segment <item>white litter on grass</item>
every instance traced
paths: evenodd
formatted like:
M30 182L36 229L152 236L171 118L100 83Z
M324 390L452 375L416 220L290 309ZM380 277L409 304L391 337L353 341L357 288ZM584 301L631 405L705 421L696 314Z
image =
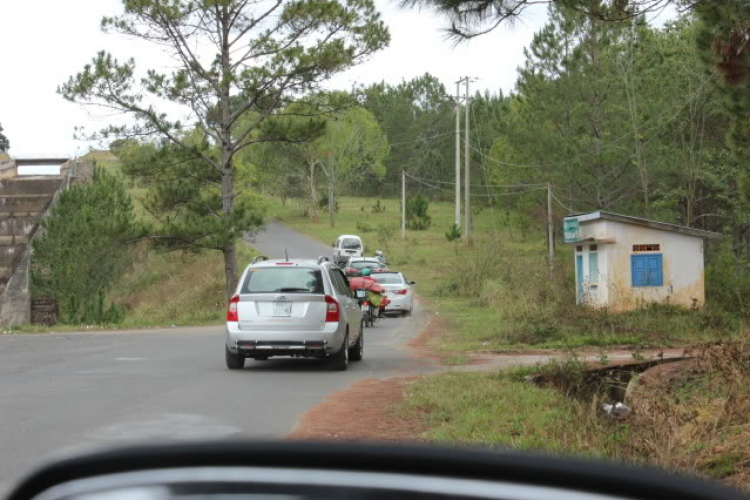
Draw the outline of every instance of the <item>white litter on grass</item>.
M604 404L603 409L607 414L613 417L620 418L624 417L630 414L632 410L627 406L620 402L615 403L617 404Z

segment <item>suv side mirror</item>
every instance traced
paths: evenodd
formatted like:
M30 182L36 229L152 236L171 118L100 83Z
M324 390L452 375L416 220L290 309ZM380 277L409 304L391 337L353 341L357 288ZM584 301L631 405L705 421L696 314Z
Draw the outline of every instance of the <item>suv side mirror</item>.
M410 281L409 283L410 285L414 285L417 283L414 281Z

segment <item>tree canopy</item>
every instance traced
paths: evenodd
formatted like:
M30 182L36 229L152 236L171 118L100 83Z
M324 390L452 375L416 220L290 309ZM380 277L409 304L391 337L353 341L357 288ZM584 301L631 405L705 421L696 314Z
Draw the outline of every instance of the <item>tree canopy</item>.
M10 143L8 139L3 133L3 128L1 124L0 125L0 152L2 152L7 151L10 147Z
M124 15L102 19L102 29L143 40L163 49L177 61L178 67L170 73L154 67L138 74L134 58L122 61L103 51L98 53L90 64L60 87L59 92L70 101L99 106L130 115L134 122L127 126L110 126L101 132L106 136L152 136L168 142L170 154L180 148L193 165L194 173L217 187L221 204L214 216L222 222L213 224L212 246L221 248L224 255L227 294L231 294L237 284L235 241L247 228L245 222L258 220L244 215L248 206L237 202L235 156L251 144L279 141L306 141L318 135L321 128L314 118L338 108L335 100L316 99L307 107L306 122L281 120L291 103L306 99L320 90L320 84L334 74L360 62L389 42L389 35L371 0L215 0L195 1L123 0ZM168 231L165 236L181 246L195 234L178 235ZM181 109L181 114L167 113L166 100ZM179 191L165 197L168 204L179 198ZM188 229L185 225L171 225L167 230ZM200 140L190 140L192 128L197 132ZM163 170L164 163L152 166ZM187 125L179 117L188 117Z

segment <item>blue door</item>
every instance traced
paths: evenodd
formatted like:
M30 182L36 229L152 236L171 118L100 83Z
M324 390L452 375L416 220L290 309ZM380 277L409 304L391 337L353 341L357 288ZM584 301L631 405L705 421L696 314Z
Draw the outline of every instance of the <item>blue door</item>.
M580 304L582 303L583 291L583 262L582 255L576 255L576 272L577 280L576 278L577 299L577 303Z

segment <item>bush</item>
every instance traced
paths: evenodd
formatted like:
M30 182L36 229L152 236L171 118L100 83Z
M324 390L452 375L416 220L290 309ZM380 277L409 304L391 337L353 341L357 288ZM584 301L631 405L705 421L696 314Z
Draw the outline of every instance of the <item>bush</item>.
M328 195L323 195L319 200L318 204L320 209L328 209ZM339 202L335 200L334 207L334 212L338 212L339 210Z
M396 232L396 228L392 226L386 224L380 223L377 228L377 241L385 250L389 250L389 243L391 239L392 239Z
M425 230L430 228L432 223L431 218L428 214L429 204L428 200L420 194L407 201L405 209L406 215L406 227L412 230Z
M750 263L745 255L738 256L733 249L732 241L724 241L711 257L710 261L706 268L706 288L707 298L712 308L720 307L723 311L732 312L738 311L745 319L750 313Z
M371 233L375 231L375 230L372 225L371 225L366 221L358 220L356 224L356 227L359 233Z
M132 202L122 182L106 172L97 168L92 183L74 186L60 195L51 215L41 221L41 233L33 242L34 255L31 273L31 295L53 296L61 306L61 319L67 323L94 322L115 322L120 320L122 315L115 310L104 306L104 293L117 280L132 261L132 248L128 243L136 237L137 230L133 223L134 218Z
M384 204L381 204L381 201L378 199L376 202L376 204L372 206L372 212L375 213L381 213L386 211L386 208Z

